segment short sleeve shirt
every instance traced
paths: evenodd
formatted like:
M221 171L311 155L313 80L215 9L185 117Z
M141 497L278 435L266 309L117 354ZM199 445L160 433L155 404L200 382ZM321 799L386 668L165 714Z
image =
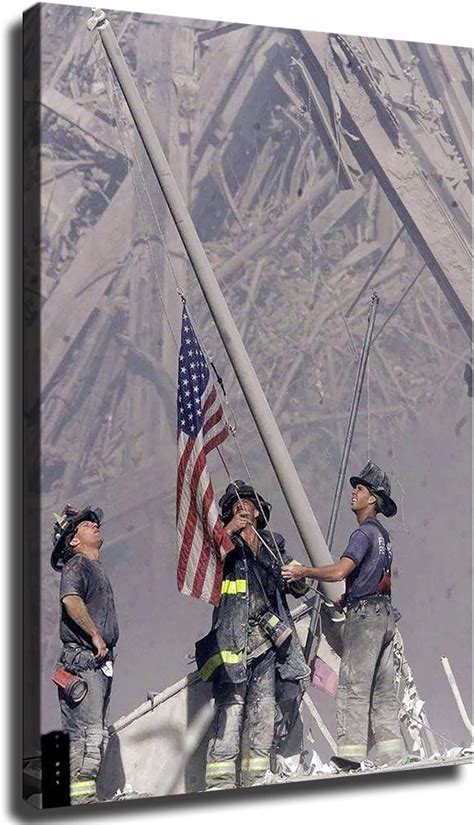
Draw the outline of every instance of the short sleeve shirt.
M119 631L111 582L102 566L101 562L89 559L82 554L76 553L67 562L62 569L60 588L60 596L61 602L66 595L76 595L82 598L89 614L108 648L114 647L119 637ZM61 604L60 636L63 643L77 643L93 650L93 646L88 634L84 632L68 614L63 604Z
M389 534L377 519L367 519L351 534L347 547L342 556L354 561L356 568L348 576L346 582L346 592L355 598L376 594L378 584L382 578L385 570L390 571L392 560L392 553Z

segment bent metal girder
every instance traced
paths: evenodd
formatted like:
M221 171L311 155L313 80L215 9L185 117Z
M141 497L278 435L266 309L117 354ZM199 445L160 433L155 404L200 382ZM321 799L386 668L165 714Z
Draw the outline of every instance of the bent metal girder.
M338 60L331 59L327 44L327 35L309 32L297 32L294 36L303 51L305 63L322 93L329 88L335 92L341 104L342 113L356 138L354 142L349 139L352 151L372 169L386 195L469 336L472 326L471 257L469 248L441 200L437 195L412 151L401 139L394 118L370 86L370 81L354 56L345 55L346 61L342 68L341 42L349 50L350 46L344 38L337 37Z

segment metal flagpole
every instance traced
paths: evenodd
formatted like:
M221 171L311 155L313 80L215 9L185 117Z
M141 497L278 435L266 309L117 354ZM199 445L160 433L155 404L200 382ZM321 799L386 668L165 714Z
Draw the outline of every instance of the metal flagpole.
M326 540L329 549L331 549L337 520L342 492L355 426L370 348L379 300L378 294L374 292L371 298L369 307L368 326L360 359L353 398L350 412L348 426L333 504Z
M127 66L111 26L103 11L94 10L94 14L87 24L90 30L97 29L165 198L228 355L230 359L301 538L312 564L318 566L329 564L333 561L318 523L257 377L233 319L172 173L165 155ZM342 588L339 583L325 583L322 587L329 598L335 600L341 595Z
M360 358L352 403L349 416L349 420L337 482L335 495L326 538L326 542L330 553L332 546L336 524L340 503L355 426L365 374L379 300L378 294L374 292L370 300L367 330ZM305 647L305 655L307 662L310 659L321 606L320 597L315 603L311 617Z

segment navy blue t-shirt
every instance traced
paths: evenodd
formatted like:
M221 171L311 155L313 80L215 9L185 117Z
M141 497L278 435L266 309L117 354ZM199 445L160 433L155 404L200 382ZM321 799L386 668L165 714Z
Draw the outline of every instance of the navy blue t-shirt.
M113 648L116 644L119 637L119 631L112 588L110 581L100 562L92 560L79 553L75 553L64 565L61 576L60 591L61 606L60 637L63 643L72 643L80 644L89 649L95 650L88 634L79 627L69 615L62 603L62 599L68 595L79 595L85 603L88 612L108 648Z
M392 553L389 534L376 518L369 518L364 521L350 536L348 545L342 556L353 560L357 566L349 575L346 580L346 594L358 598L378 593L377 586L386 571L390 572L392 560Z

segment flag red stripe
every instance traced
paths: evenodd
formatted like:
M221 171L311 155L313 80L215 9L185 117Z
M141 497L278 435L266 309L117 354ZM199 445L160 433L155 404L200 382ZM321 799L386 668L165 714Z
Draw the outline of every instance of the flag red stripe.
M200 555L196 570L192 590L192 594L200 599L208 567L211 551L210 541L204 537ZM203 520L206 524L210 506L214 499L212 483L209 481L203 501Z
M208 432L216 425L223 416L223 411L220 405L216 411L205 423L202 429L204 438Z
M178 519L181 502L181 498L184 476L189 458L194 446L194 442L192 439L188 439L180 458L178 466L177 485L177 490L176 513Z
M215 524L213 529L213 533L214 541L217 547L219 547L221 552L223 551L226 556L230 551L234 549L234 543L230 536L226 532L221 521L218 519Z
M221 590L223 574L223 564L218 568L220 575L215 576L213 587L210 598L210 603L216 606L219 604L221 594Z
M228 436L228 431L227 427L226 427L213 437L210 441L206 443L204 447L206 455L224 441L225 441Z
M214 402L216 398L217 394L215 386L213 385L211 390L202 408L202 415L205 416L205 415Z
M196 496L200 477L206 465L205 452L204 448L202 448L196 459L190 482L191 496L187 517L184 529L178 567L178 587L181 580L181 586L183 585L188 561L191 552L197 518Z

